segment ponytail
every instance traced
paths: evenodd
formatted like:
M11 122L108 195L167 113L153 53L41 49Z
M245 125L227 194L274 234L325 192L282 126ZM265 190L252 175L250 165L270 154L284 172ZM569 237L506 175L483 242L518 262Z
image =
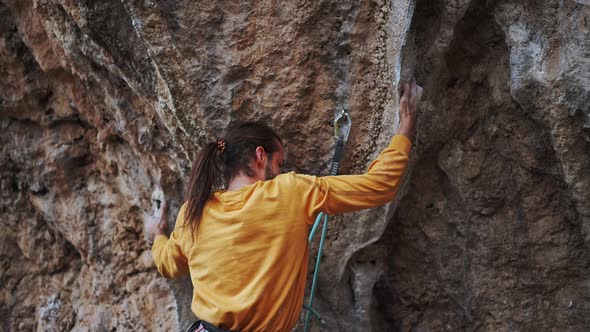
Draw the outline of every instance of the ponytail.
M194 160L190 176L189 183L185 197L185 201L188 202L186 211L184 216L183 229L190 228L193 239L196 234L199 222L202 216L206 204L216 188L218 188L223 184L220 177L221 169L218 154L218 143L211 142L201 149Z
M257 122L247 122L232 126L228 129L224 140L209 143L202 148L197 155L193 164L185 199L187 205L183 222L183 230L189 228L193 237L195 236L207 202L215 191L222 187L224 183L229 184L232 178L242 173L253 177L253 171L250 167L250 163L255 157L255 151L258 146L262 146L269 157L280 148L282 143L280 137L267 125Z

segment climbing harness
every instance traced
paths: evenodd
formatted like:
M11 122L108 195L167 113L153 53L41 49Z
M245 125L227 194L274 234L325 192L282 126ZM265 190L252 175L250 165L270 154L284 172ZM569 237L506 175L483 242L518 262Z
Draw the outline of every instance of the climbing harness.
M319 271L321 257L325 241L329 217L326 213L320 212L315 221L310 232L308 240L311 243L320 223L322 223L322 230L315 264L315 268L312 280L312 284L308 303L303 305L307 311L305 319L305 324L304 331L307 332L309 327L310 314L313 314L323 325L325 322L317 312L312 307ZM342 157L344 152L345 145L348 140L352 124L350 116L348 112L343 110L335 116L334 125L335 134L336 141L335 152L331 162L330 175L337 175Z

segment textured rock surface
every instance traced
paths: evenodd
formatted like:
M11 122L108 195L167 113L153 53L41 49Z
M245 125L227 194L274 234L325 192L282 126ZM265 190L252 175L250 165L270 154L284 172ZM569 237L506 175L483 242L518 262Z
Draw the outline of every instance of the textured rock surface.
M326 175L333 145L330 126L335 111L349 108L355 124L342 172L361 173L395 132L398 80L413 73L426 89L410 171L396 201L386 207L332 218L316 306L327 320L326 330L556 330L577 331L590 329L590 24L590 4L586 1L425 1L224 2L104 0L0 0L0 226L0 331L44 330L177 330L192 320L188 305L191 287L187 280L167 281L157 276L141 233L143 219L150 217L163 198L171 203L170 221L181 203L186 175L197 149L233 120L261 119L269 122L287 139L287 169Z

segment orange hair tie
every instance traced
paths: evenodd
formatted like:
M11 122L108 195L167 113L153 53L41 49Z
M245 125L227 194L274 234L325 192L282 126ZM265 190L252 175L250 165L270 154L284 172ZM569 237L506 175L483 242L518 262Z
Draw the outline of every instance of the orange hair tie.
M217 140L217 144L218 152L219 150L222 154L223 153L226 147L226 145L224 141L222 140L218 141Z

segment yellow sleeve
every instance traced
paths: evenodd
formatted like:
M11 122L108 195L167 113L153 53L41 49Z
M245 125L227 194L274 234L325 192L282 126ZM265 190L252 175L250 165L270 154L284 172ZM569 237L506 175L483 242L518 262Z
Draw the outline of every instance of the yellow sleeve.
M170 234L170 238L164 235L158 235L155 239L152 248L152 256L158 271L163 276L167 278L176 278L188 274L189 270L188 261L182 250L181 241L181 228L184 218L184 204L181 208L177 218L174 231Z
M383 205L393 200L397 192L400 181L407 167L411 146L411 142L406 136L399 134L393 137L388 147L383 150L370 166L365 174L357 175L344 175L317 177L318 176L296 175L297 188L303 188L303 194L308 215L311 221L320 212L331 214L340 214Z

